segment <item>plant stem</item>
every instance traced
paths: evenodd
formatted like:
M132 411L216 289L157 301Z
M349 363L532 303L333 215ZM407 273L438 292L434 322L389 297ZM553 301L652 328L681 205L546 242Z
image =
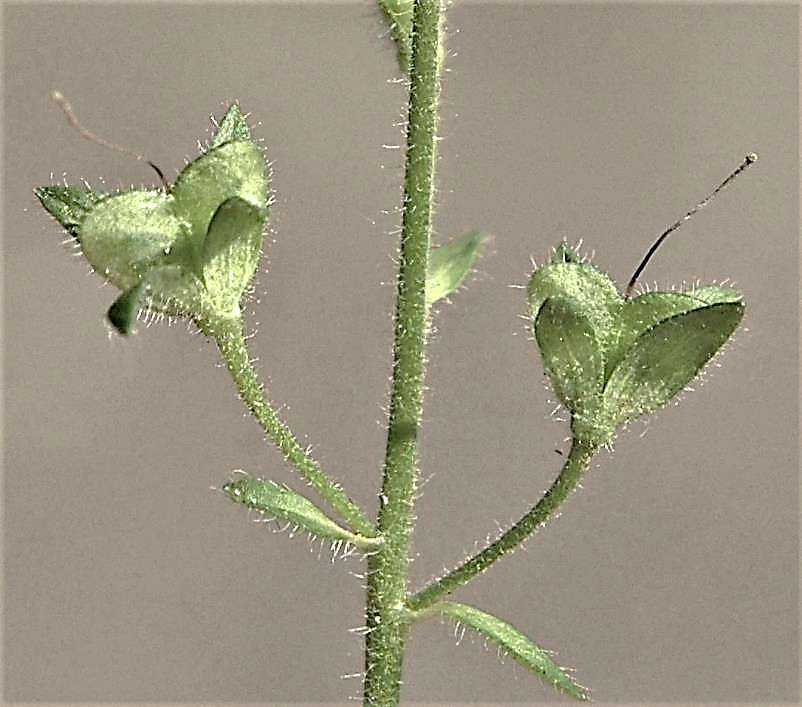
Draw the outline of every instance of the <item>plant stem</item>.
M431 606L442 597L468 582L474 576L484 571L492 564L510 552L545 523L548 518L570 494L577 486L589 466L596 448L578 441L574 439L570 452L561 471L541 500L516 523L489 545L461 565L439 579L431 583L410 597L406 603L411 610L418 611Z
M386 454L377 531L385 538L382 547L368 558L367 615L364 696L364 705L387 707L398 704L403 650L409 624L408 614L404 609L416 470L417 434L421 412L424 368L424 352L427 329L426 287L433 201L441 67L443 9L440 0L416 0L414 5L409 92L403 217L395 321L393 377Z
M215 340L224 361L239 390L241 397L268 437L296 469L342 517L354 531L367 537L375 537L376 528L363 512L321 468L318 462L303 448L264 395L246 348L241 318L216 316L197 322L202 332Z

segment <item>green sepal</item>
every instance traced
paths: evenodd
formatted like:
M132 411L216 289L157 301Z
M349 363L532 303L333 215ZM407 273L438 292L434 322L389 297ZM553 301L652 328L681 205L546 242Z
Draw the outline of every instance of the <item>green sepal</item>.
M701 370L730 337L742 319L745 306L740 302L723 302L705 306L667 318L640 334L613 370L606 384L599 413L599 426L613 429L629 420L651 412L665 405L694 379Z
M473 231L446 244L432 246L429 256L429 270L426 289L426 301L427 307L458 290L473 267L478 256L480 247L485 238L484 234L478 231Z
M96 271L121 290L126 290L138 284L149 269L172 261L177 255L171 252L176 244L186 237L185 225L175 216L172 197L161 190L136 190L111 195L99 201L85 215L76 237L84 255ZM185 266L191 266L191 262L185 262Z
M534 270L528 283L527 296L530 319L533 323L545 299L556 297L574 300L576 310L581 312L589 322L595 333L598 344L604 351L613 325L613 311L620 301L621 297L612 280L589 263L581 259L578 255L564 240L557 247L550 261Z
M86 188L80 188L53 186L46 186L33 189L35 194L45 209L73 236L77 236L79 228L87 214L97 202L104 198L105 194Z
M266 199L267 182L266 167L261 149L253 142L228 142L219 147L208 151L188 164L179 175L171 192L175 200L174 207L176 216L189 225L191 241L198 246L203 245L211 220L219 207L225 201L236 196L260 210L264 220L267 216Z
M262 248L264 219L261 210L238 197L232 197L221 204L212 219L203 246L202 260L203 264L203 277L212 309L219 313L238 314L239 303L243 290L255 273Z
M109 321L121 335L126 336L133 333L136 321L141 305L142 285L137 285L123 292L112 305L107 312L107 317Z
M208 317L211 300L201 281L194 272L181 265L168 264L150 270L144 279L142 300L145 307L152 311L173 316L198 319L200 312L202 317Z
M252 138L249 126L247 124L238 104L234 103L228 109L226 113L220 122L209 144L210 149L216 148L228 142L240 141L251 142Z
M587 689L579 684L565 669L558 666L546 651L542 649L512 625L493 615L468 605L455 602L441 602L426 610L424 616L436 613L452 617L462 624L495 642L505 652L512 656L515 661L540 678L542 682L580 701L589 701L590 697Z
M304 530L312 536L335 541L344 541L366 550L375 550L382 544L380 539L366 537L352 532L339 525L307 498L287 488L280 486L272 481L250 477L246 477L225 484L221 490L232 500Z
M627 301L622 301L616 309L616 323L607 353L606 361L605 380L609 377L612 370L639 335L649 328L670 317L700 307L701 302L688 293L670 292L647 292Z
M390 35L396 46L398 62L400 67L405 74L409 72L412 53L412 37L414 0L377 0L378 6L383 12L390 29Z
M192 271L178 264L166 264L150 268L144 276L140 284L124 292L115 302L109 310L108 319L120 334L127 335L134 333L137 314L143 310L176 317L190 317L198 319L198 313L208 317L210 299L201 282Z
M600 349L592 326L574 301L566 298L554 297L546 300L540 308L534 324L534 331L546 371L556 395L569 410L580 411L595 408L602 389L604 368Z

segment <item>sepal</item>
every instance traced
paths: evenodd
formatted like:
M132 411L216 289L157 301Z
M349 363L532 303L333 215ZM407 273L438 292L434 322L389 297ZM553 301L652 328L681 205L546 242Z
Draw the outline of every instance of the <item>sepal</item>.
M542 304L535 320L534 330L546 372L558 397L569 410L580 410L593 409L597 404L602 389L604 369L601 353L593 328L575 301L566 298L551 297Z
M142 306L142 285L137 285L127 290L121 294L108 310L107 315L108 320L121 335L125 336L129 334L134 330L135 324L139 311Z
M188 235L185 226L175 215L172 197L159 190L136 190L107 196L96 204L86 213L76 237L80 244L83 253L94 269L108 281L123 291L138 284L148 270L175 260L179 252L176 247ZM185 258L181 265L191 267L192 261Z
M264 219L267 215L266 202L267 176L266 167L261 150L254 142L226 142L219 147L211 149L188 164L179 175L171 191L176 216L188 225L193 242L201 244L206 235L211 220L222 203L235 196L242 199L261 211Z
M259 208L236 196L223 202L218 208L210 223L203 245L203 278L213 311L238 315L240 298L244 289L255 273L262 248L264 218Z
M62 187L54 185L35 188L34 192L44 208L73 236L77 236L78 230L86 215L94 206L97 202L104 198L104 194L87 188Z
M599 426L614 428L632 419L649 413L665 405L694 379L705 365L726 342L741 320L745 306L740 302L722 302L704 306L666 318L642 332L613 369L605 387L602 406L599 412Z
M212 138L209 144L209 149L219 147L228 142L238 141L251 142L253 139L250 130L239 106L237 103L233 103L228 109L226 113L218 125Z

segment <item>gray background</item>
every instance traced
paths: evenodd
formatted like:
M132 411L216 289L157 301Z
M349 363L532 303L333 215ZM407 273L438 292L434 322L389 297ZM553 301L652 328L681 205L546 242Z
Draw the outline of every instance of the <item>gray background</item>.
M363 624L359 558L330 564L327 550L256 524L216 491L236 467L302 488L244 413L211 345L182 324L146 326L130 341L108 334L102 317L117 294L90 272L35 201L30 189L62 175L112 187L154 182L146 166L80 139L48 97L52 88L63 90L84 122L105 137L143 152L173 178L228 100L239 98L275 164L273 242L247 310L253 352L290 424L365 508L375 509L388 382L395 244L403 153L381 146L400 143L403 88L375 9L368 2L350 6L31 4L4 7L5 79L4 237L5 699L64 701L343 701L360 692L359 681L337 677L361 670L361 640L347 629ZM436 230L442 239L479 226L494 235L472 284L439 311L431 344L412 582L416 587L465 556L478 539L521 516L558 471L567 425L553 420L537 352L526 335L522 291L533 257L541 261L560 239L583 240L599 266L624 283L654 237L710 191L751 149L762 155L754 167L666 243L643 277L659 286L732 278L749 302L743 328L702 387L645 425L635 423L598 462L556 522L457 596L514 622L571 667L600 701L778 701L798 698L798 438L797 9L790 6L462 6L450 11ZM405 700L550 702L562 699L479 640L454 645L453 627L435 620L414 628L405 662Z

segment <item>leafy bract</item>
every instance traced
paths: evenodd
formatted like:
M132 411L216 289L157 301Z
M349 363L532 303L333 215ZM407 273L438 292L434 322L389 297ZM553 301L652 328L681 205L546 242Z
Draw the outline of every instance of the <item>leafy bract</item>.
M231 500L266 514L280 521L284 521L305 531L312 536L330 540L347 542L367 550L374 550L381 544L378 538L369 538L352 532L340 526L307 498L272 481L250 477L244 477L224 485L222 490Z
M535 674L546 684L578 700L585 701L590 699L587 689L580 685L576 681L565 669L558 666L547 653L512 625L495 616L468 605L455 602L442 602L432 606L426 613L435 612L452 617L462 624L497 643L499 647L517 662Z

